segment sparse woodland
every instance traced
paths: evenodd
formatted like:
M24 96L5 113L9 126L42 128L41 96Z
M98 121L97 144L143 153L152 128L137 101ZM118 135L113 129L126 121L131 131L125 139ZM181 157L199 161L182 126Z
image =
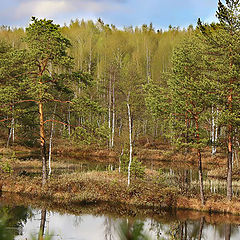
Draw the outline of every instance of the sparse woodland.
M206 24L199 19L196 27L190 26L186 29L169 26L168 30L154 29L152 24L119 29L112 25L105 24L100 18L96 21L72 20L70 25L61 27L50 20L33 18L26 29L16 29L6 26L0 27L0 131L2 148L20 145L30 148L40 148L42 163L42 184L45 185L48 177L48 159L51 154L52 143L63 145L67 142L80 148L105 149L116 152L118 156L127 158L128 185L130 185L130 171L132 162L137 161L134 157L135 149L157 142L186 155L194 155L198 165L200 195L202 204L206 203L203 184L202 163L203 159L202 152L207 149L214 156L219 152L225 154L227 174L227 199L232 201L232 182L233 162L238 162L239 155L240 97L240 3L236 0L227 0L223 3L219 1L217 13L218 23Z

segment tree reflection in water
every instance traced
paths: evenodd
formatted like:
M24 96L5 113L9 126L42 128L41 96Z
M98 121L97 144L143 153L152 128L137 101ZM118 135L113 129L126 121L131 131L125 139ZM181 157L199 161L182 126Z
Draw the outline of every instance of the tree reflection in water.
M16 207L5 206L1 206L0 209L0 239L3 240L13 240L16 235L21 235L23 226L27 221L28 218L32 216L32 211L28 208L20 206Z
M150 239L147 235L144 230L144 222L137 220L138 221L133 221L126 219L127 220L123 220L119 225L118 231L119 239L120 240L150 240Z
M178 215L186 218L183 220L178 220L173 216L164 218L154 219L137 220L133 218L122 218L107 216L103 216L97 219L91 217L91 223L88 217L85 221L85 215L80 215L76 221L76 216L72 215L69 219L74 219L73 224L83 228L82 223L86 228L86 224L92 224L90 227L97 230L99 235L99 239L112 240L193 240L204 240L208 239L215 240L223 239L228 240L238 239L239 233L239 226L232 224L230 224L231 219L226 219L230 223L221 224L213 224L208 222L214 222L215 216L203 216L198 220L188 220L186 215L182 214ZM46 234L47 210L42 208L41 213L41 217L36 219L32 218L33 214L33 212L37 212L39 215L39 210L33 211L29 208L23 207L10 207L5 205L0 207L0 240L14 240L16 236L18 240L21 235L28 233L29 235L33 230L39 232L31 238L26 235L23 239L32 240L39 240L60 239L58 235L52 237ZM56 218L50 218L48 220L52 230L58 234L61 230L56 224ZM31 221L33 219L36 224L34 229L26 229L27 221ZM72 239L79 239L79 235L73 233ZM102 227L98 228L99 220L101 220ZM68 237L70 235L67 231L63 233ZM88 237L85 231L84 238ZM61 216L59 216L59 221L61 224ZM71 231L75 231L74 227Z
M47 212L45 208L41 210L41 217L40 226L38 240L44 240L44 235L46 220L46 214Z

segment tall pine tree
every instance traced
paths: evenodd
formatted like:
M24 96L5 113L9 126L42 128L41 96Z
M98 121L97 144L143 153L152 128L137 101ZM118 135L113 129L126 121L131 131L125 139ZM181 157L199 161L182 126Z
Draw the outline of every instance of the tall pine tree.
M239 119L240 113L239 108L240 100L239 96L240 90L240 44L239 46L240 38L240 4L239 0L227 0L225 5L219 0L217 14L216 15L220 23L210 25L202 24L200 20L198 22L198 27L202 33L203 41L205 45L205 52L206 60L208 63L208 67L205 71L211 81L215 83L216 89L215 91L216 97L220 111L219 116L219 124L226 129L227 164L227 197L230 201L232 198L232 176L233 154L234 143L233 141L236 130L240 123Z

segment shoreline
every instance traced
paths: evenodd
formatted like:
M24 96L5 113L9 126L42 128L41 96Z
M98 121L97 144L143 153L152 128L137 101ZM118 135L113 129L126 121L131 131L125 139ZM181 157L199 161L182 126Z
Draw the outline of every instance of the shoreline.
M49 211L56 211L63 214L65 213L70 214L76 215L91 214L96 216L107 215L115 217L124 217L137 218L141 219L150 217L156 220L160 220L166 222L176 221L177 220L181 221L192 220L194 221L201 220L203 217L207 223L214 224L240 224L240 216L227 213L210 213L206 212L187 209L166 209L147 207L143 207L125 204L114 203L108 202L103 202L83 204L71 204L73 205L65 204L61 204L47 201L42 199L34 198L29 198L29 195L8 193L3 193L0 197L0 202L9 206L15 206L19 204L25 206L30 206L34 208L45 209Z
M211 196L207 196L206 204L202 206L198 195L184 196L178 189L152 182L148 182L141 180L133 180L132 184L129 188L125 185L127 180L125 176L116 172L99 172L93 171L89 172L65 174L49 179L47 184L43 189L41 186L41 177L35 177L33 178L28 176L20 177L8 176L4 178L2 182L3 184L2 190L3 194L9 193L14 194L22 194L34 199L51 201L53 204L72 205L89 205L104 202L111 204L123 204L132 207L159 209L166 210L166 209L179 210L192 210L211 214L215 213L230 214L234 216L240 216L240 198L235 197L232 201L228 201L225 197L216 194Z

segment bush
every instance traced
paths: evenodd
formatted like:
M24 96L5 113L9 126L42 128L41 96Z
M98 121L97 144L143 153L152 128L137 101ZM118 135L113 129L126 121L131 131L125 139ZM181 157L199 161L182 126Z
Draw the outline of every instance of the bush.
M139 162L136 157L133 157L131 165L131 176L137 177L139 178L143 178L145 174L145 167L140 160ZM125 173L129 172L128 171L129 160L129 156L127 154L123 154L120 158L121 162L121 171Z

